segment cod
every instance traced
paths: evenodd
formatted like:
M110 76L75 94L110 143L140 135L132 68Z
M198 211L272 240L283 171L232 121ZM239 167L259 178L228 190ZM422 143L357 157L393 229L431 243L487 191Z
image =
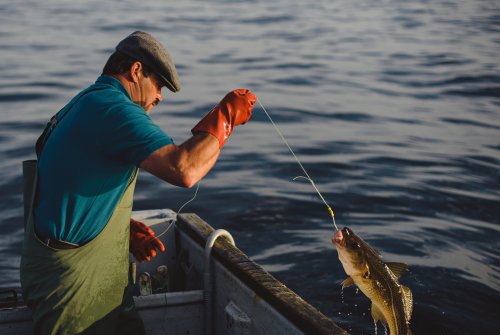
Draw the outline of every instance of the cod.
M402 263L384 263L378 251L373 248L353 233L351 229L346 227L341 230L337 230L332 237L332 241L338 251L338 255L348 278L341 283L343 288L354 284L372 301L371 314L375 323L380 322L390 331L390 335L411 335L412 333L409 327L413 306L412 294L409 288L400 284L397 279L407 270L407 265Z

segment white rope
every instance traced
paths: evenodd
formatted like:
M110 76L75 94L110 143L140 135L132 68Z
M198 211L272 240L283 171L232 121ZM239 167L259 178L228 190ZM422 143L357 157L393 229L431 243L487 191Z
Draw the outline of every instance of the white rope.
M155 236L157 238L158 238L163 235L176 223L177 219L177 217L181 212L184 207L195 199L197 195L199 188L201 182L198 182L195 192L194 196L180 207L170 225L160 234Z

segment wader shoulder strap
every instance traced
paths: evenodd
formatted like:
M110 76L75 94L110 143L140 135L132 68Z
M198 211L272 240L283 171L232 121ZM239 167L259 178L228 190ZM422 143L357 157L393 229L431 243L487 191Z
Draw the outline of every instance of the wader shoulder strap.
M67 105L54 115L52 116L50 120L47 124L43 132L36 141L35 150L37 157L40 157L41 152L44 146L53 130L57 125L68 113L81 97L91 92L105 89L107 87L97 87L95 88L91 88L83 91L79 94Z
M27 223L32 215L32 210L34 206L35 198L36 194L36 190L38 182L37 160L27 160L22 162L23 174L23 192L24 214L24 227L26 228Z

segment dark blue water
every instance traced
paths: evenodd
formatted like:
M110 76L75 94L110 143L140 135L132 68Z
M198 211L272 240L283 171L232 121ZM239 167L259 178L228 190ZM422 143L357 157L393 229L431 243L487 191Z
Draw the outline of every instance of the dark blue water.
M189 137L192 125L229 90L239 87L252 88L269 111L336 214L337 224L350 227L370 244L380 250L385 260L407 262L411 270L401 281L412 289L415 302L412 324L413 334L499 334L498 307L500 303L500 90L500 3L496 1L403 1L392 0L292 1L282 0L262 2L231 1L187 2L87 1L83 2L10 0L0 2L0 172L0 286L19 286L18 273L22 235L21 161L34 157L33 144L48 118L77 93L95 80L116 43L134 30L141 29L153 33L168 46L179 70L183 87L179 94L168 94L152 116L179 144ZM237 130L225 148L216 167L201 184L197 199L184 210L195 212L216 227L230 230L238 246L280 280L353 334L372 334L374 330L367 299L353 288L344 289L343 298L339 286L345 275L330 240L333 229L327 210L308 182L291 180L302 172L261 110L256 108L252 122ZM195 192L167 185L143 173L137 186L135 209L168 208L178 209Z

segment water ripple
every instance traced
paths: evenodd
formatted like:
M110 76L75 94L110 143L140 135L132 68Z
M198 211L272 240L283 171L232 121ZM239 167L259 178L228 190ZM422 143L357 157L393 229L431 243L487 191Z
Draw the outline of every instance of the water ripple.
M500 129L500 125L496 125L488 123L479 122L479 121L463 119L453 118L441 118L442 121L445 122L453 124L464 125L474 126L476 127L494 129Z
M23 102L37 100L43 100L52 98L54 95L43 93L0 93L0 102Z
M21 160L34 157L33 145L48 119L76 93L95 80L116 43L127 34L138 29L150 31L166 43L173 56L183 84L181 92L172 95L165 89L165 100L151 117L180 143L190 136L189 129L230 89L249 86L260 97L328 202L334 206L337 224L351 227L392 261L405 261L412 271L403 279L414 292L415 306L412 326L414 334L499 334L496 312L499 299L500 183L500 122L499 1L351 1L295 2L280 0L269 2L228 1L196 2L110 2L93 1L69 3L9 1L0 5L2 52L0 84L0 142L2 146L0 153L0 228L5 234L0 235L0 285L17 285L22 231ZM188 208L216 227L229 229L241 248L316 307L356 334L374 332L367 299L353 290L346 290L342 305L339 284L346 277L330 240L333 229L328 211L308 182L291 180L302 172L264 114L257 107L250 123L235 130L214 168L203 181L197 198ZM191 191L161 183L154 177L141 172L136 189L134 209L178 208L193 195Z
M495 86L493 87L476 88L464 89L457 89L444 91L444 94L452 95L457 96L475 98L480 98L487 97L500 98L500 86Z

